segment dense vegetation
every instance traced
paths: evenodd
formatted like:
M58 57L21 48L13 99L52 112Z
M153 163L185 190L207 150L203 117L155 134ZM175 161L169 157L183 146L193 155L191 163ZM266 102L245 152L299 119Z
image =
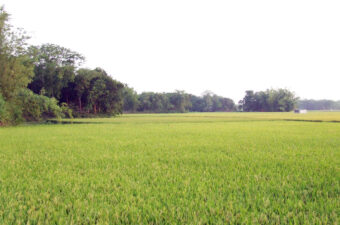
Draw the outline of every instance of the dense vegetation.
M0 11L0 116L0 125L9 124L14 124L24 121L38 121L45 118L56 117L73 117L97 115L106 115L110 116L119 114L123 112L160 112L215 111L235 111L235 103L230 99L221 97L211 93L207 93L202 97L191 95L181 91L170 93L142 93L138 95L133 89L113 79L102 68L90 69L80 67L85 58L80 54L64 47L52 44L45 44L38 46L31 46L27 44L28 37L21 30L15 29L8 23L9 16L2 7Z
M114 118L92 119L75 119L83 124L19 126L0 130L0 224L335 224L339 224L340 160L340 123L321 122L283 121L290 118L297 120L329 120L340 121L340 114L335 112L302 114L286 113L206 113L133 115L129 114Z
M205 92L202 97L186 93L182 91L177 91L173 93L163 93L145 92L138 95L133 89L127 87L124 89L128 92L124 96L124 111L129 112L149 112L160 113L183 112L217 112L221 111L222 112L235 111L236 107L233 100L219 96L211 92Z
M8 21L9 16L2 7L0 11L0 125L9 124L15 124L25 121L37 121L47 118L55 117L59 118L68 117L114 116L123 112L140 113L150 112L154 113L195 112L262 111L272 112L277 111L292 111L297 105L297 99L293 92L285 89L269 90L257 92L247 91L245 97L237 105L229 98L222 97L208 91L201 96L197 96L180 91L169 93L144 92L139 94L132 88L114 79L102 68L90 69L80 67L85 59L81 54L61 46L50 44L43 44L39 46L29 46L27 42L28 38L22 30L13 28ZM339 109L339 102L314 102L305 100L300 102L299 108L314 109Z
M315 110L340 110L340 101L324 100L316 100L308 99L298 100L298 106L300 109Z
M35 95L26 88L28 84L34 75L34 60L29 55L26 41L28 37L20 30L14 30L8 22L8 14L4 11L3 7L0 7L0 125L9 124L15 124L25 120L41 118L44 116L61 117L63 114L63 109L57 105L57 102L53 99L42 96Z
M250 90L245 92L246 94L243 100L239 102L242 110L248 112L254 112L258 111L263 112L287 112L292 111L295 107L297 103L298 98L290 91L286 89L280 89L276 90L272 89L269 89L265 91L255 92Z
M340 112L314 112L306 114L287 113L297 107L311 109L339 109L339 102L329 101L298 100L294 93L285 89L270 89L258 92L248 91L237 106L232 100L207 91L200 97L180 91L165 93L146 92L139 94L132 88L114 79L101 68L90 69L80 67L85 59L81 54L53 43L30 47L27 42L28 38L22 30L13 28L8 21L9 15L0 7L0 125L16 124L25 121L38 121L49 118L48 123L0 128L0 224L339 224L340 166ZM223 113L237 110L251 113ZM140 113L115 116L123 112ZM142 114L143 112L164 113L169 114ZM201 112L197 113L175 114L178 112Z
M29 48L31 55L35 58L34 75L32 81L28 84L28 88L32 90L34 93L56 98L60 104L65 103L72 108L76 116L84 114L100 114L115 115L121 113L122 105L122 94L123 84L114 80L101 68L97 68L93 70L76 67L81 64L84 59L80 54L60 46L49 44L45 44L41 46L33 46Z

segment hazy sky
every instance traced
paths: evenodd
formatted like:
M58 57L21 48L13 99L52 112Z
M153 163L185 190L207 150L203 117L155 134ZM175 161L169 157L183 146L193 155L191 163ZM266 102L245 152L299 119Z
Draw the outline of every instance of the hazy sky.
M112 77L129 85L139 92L146 91L169 92L177 89L199 95L206 90L210 90L219 95L229 97L237 101L244 96L244 91L250 89L257 91L269 88L289 88L302 98L329 99L340 99L340 0L279 0L235 0L231 1L223 0L114 0L81 1L71 0L0 0L0 5L4 4L7 11L12 15L11 24L24 28L32 37L30 42L34 44L54 43L82 53L87 58L85 66L92 68L99 66L106 70Z

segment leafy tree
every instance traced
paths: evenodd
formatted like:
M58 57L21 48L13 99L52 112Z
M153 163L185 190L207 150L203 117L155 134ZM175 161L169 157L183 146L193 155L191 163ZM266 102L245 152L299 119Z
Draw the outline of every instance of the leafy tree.
M63 89L68 87L69 83L74 81L75 77L75 71L77 67L84 61L84 57L78 53L69 49L57 45L51 44L44 44L40 46L31 46L29 50L31 58L35 61L34 76L33 80L28 86L31 90L38 94L43 90L45 95L49 97L53 97L59 100L63 97L67 99L71 97L71 93L66 91L62 93Z
M233 100L229 98L219 97L219 101L221 102L221 108L217 109L217 111L222 111L226 112L235 111L236 109L236 108L235 104Z
M122 112L122 91L123 85L119 82L112 79L104 70L97 68L93 70L87 69L76 69L83 61L84 57L78 53L66 48L57 45L50 44L46 44L39 46L34 46L30 48L30 55L35 64L34 71L35 75L32 82L27 86L36 93L42 94L51 97L56 98L60 104L64 103L77 110L73 113L78 114L90 113L97 114L97 113L115 115Z
M1 92L0 94L0 125L5 125L7 122L9 118L7 106L7 104L3 97L2 96Z
M243 99L238 101L238 105L236 107L238 112L239 111L244 111L243 108L244 103Z
M100 76L92 78L90 82L89 92L88 99L88 107L92 107L92 112L95 114L99 113L103 113L112 115L116 115L122 113L123 102L123 98L122 93L124 85L108 76L106 72L100 68L96 68L94 71L100 74Z
M139 105L138 110L138 111L147 112L152 112L161 113L172 111L174 106L170 103L169 94L165 94L149 92L145 92L138 96Z
M203 111L206 112L212 112L213 110L213 106L214 108L213 103L214 105L213 99L213 95L215 95L214 93L208 90L207 90L205 91L204 91L202 95L203 95L204 104L204 108Z
M256 111L262 111L277 112L292 111L295 107L297 103L298 98L294 94L294 93L286 89L276 89L278 90L270 89L265 90L267 91L262 91L254 93L253 91L246 91L246 94L242 101L242 105L243 111L249 111L247 112Z
M22 89L18 95L18 99L22 107L22 116L23 116L25 120L32 121L38 121L44 118L48 118L55 117L59 118L64 116L62 109L58 106L57 101L57 100L53 98L49 98L45 96L34 94L31 90L27 89ZM65 105L64 108L65 110Z
M78 105L78 111L83 111L83 107L84 107L88 109L89 100L90 88L91 80L97 77L101 77L101 72L98 70L83 69L79 69L76 73L74 84L70 84L71 87L72 85L74 92L75 90L76 101L75 105Z
M28 38L22 30L14 30L12 26L8 23L9 15L4 9L3 7L0 7L0 92L5 100L6 101L11 101L16 95L20 89L25 88L30 81L33 75L33 65L31 60L27 55L27 44L26 42Z
M141 93L138 97L139 104L138 111L143 112L145 112L151 110L151 104L150 99L149 97L150 93L142 92L144 93Z
M256 100L254 92L252 90L248 90L247 92L246 90L246 94L244 98L243 99L243 111L249 112L250 111L257 111Z
M182 113L188 111L189 108L191 107L190 96L183 91L180 91L178 90L174 93L169 93L168 96L170 102L172 106L171 111L176 112L180 112Z
M222 97L217 95L210 91L205 91L203 94L202 100L204 100L200 102L201 101L197 101L201 104L201 109L196 111L213 112L233 111L235 111L235 104L233 100L231 99Z
M139 104L138 111L143 112L154 112L158 113L181 112L181 113L189 111L197 112L214 111L234 111L236 107L232 99L226 98L221 97L214 94L212 92L206 93L203 97L199 97L194 95L188 94L183 91L177 91L172 93L161 93L145 92L139 95Z
M27 85L30 81L33 75L33 63L31 59L27 54L27 40L29 37L25 35L25 32L19 29L14 29L8 22L9 18L9 14L5 11L3 7L0 7L0 125L11 124L16 124L23 121L22 113L23 109L18 97L20 92L25 89Z
M193 95L190 95L191 106L190 111L197 112L203 112L205 108L205 102L203 98Z
M315 110L340 110L340 101L335 101L323 99L323 100L304 99L298 102L298 106L300 109Z
M136 112L137 109L139 104L138 98L138 94L136 92L133 88L128 87L128 85L124 85L123 94L123 103L124 101L123 110L126 112Z

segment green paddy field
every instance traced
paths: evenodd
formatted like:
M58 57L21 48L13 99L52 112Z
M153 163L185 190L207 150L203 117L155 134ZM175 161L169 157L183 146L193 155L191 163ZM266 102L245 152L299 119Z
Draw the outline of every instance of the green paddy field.
M311 112L306 114L282 113L197 113L175 114L128 114L114 118L92 119L74 119L72 124L28 124L16 127L8 127L0 128L0 224L339 224L340 206L340 112Z

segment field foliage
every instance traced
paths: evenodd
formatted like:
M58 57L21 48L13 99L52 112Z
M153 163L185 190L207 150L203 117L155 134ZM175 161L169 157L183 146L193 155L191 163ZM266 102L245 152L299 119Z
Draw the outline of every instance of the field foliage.
M25 125L17 127L0 128L0 224L204 224L287 224L337 224L340 211L339 195L340 189L340 124L333 121L340 121L340 112L317 112L303 115L288 113L202 113L180 114L134 114L113 118L72 120L75 124L53 124Z

